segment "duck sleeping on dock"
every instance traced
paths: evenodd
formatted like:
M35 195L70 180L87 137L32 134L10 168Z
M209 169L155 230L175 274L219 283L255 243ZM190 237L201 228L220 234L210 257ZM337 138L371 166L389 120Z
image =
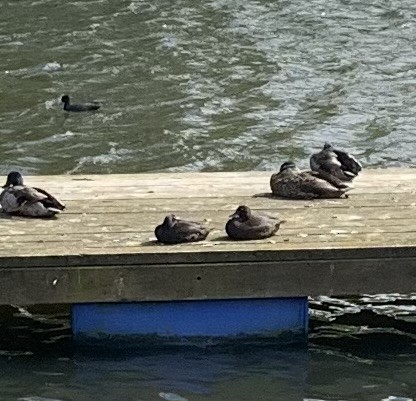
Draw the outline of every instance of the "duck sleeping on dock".
M248 206L243 205L238 207L236 211L230 216L230 220L226 223L225 230L230 238L236 240L252 240L268 238L274 235L278 230L282 221L278 218L264 215L252 211Z
M322 171L318 172L312 171L301 171L294 163L289 161L282 164L279 172L272 175L270 180L270 184L273 195L293 199L337 198L339 198L352 188L351 186L332 175Z
M162 224L157 226L155 230L155 235L159 242L167 244L176 244L188 242L195 242L205 240L211 230L199 222L190 221L177 218L174 214L171 214L166 216Z
M310 166L313 171L329 174L343 181L350 181L354 179L362 169L362 166L354 156L344 151L336 149L329 143L325 143L323 149L319 152L312 155L310 159Z
M2 187L4 188L0 195L0 204L4 212L11 214L15 214L30 217L52 217L59 213L65 209L65 205L60 201L42 189L24 185L22 175L18 172L13 171L8 174L6 184Z

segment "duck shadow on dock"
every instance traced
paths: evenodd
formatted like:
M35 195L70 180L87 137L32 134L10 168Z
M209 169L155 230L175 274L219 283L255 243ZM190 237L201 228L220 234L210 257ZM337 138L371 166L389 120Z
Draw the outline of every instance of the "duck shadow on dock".
M284 200L289 201L287 200L296 201L309 201L325 199L332 199L330 198L310 199L290 198L279 196L272 193L266 192L268 193L260 193L252 195L252 198L265 198L277 200ZM344 194L343 196L338 199L348 199L350 196L350 194Z
M260 193L252 195L253 198L262 198L279 199L284 199L283 197L279 197L274 195L270 192L266 192L268 193Z
M0 210L0 219L9 220L18 220L22 221L29 220L57 220L59 216L53 215L55 216L35 216L37 217L31 216L24 216L17 214L7 213L1 209Z
M186 242L181 243L177 244L164 244L160 242L156 239L152 240L144 241L139 244L142 246L176 246L174 247L183 246L198 246L196 245L205 246L214 246L216 242L233 242L235 241L225 235L217 235L215 236L211 236L205 240L204 241Z

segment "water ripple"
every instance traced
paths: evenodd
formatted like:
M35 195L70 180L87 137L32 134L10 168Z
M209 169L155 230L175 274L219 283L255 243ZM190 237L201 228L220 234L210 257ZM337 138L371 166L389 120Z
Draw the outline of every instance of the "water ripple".
M0 15L2 55L0 62L0 89L7 94L6 101L0 103L0 154L5 171L12 165L36 173L95 172L122 172L204 170L274 169L289 156L305 166L305 158L326 140L348 147L359 155L365 165L378 166L415 165L413 132L416 121L416 102L412 97L416 80L414 46L416 27L413 22L416 6L411 0L385 2L380 0L366 2L338 0L332 3L316 0L306 3L300 0L277 2L268 1L214 0L198 5L186 0L173 4L165 0L155 3L139 0L116 4L104 0L88 2L82 0L52 5L51 0L23 1L18 4L10 2L3 6L7 12ZM93 115L69 116L63 113L59 99L65 92L80 100L103 100L102 111ZM129 151L112 154L107 147L110 141ZM77 132L76 137L62 137L65 132ZM172 150L167 152L167 138Z

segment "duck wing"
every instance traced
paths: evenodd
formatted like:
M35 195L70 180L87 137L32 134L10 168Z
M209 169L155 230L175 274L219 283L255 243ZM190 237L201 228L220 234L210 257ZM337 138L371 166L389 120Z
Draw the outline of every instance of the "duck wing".
M210 229L198 222L189 221L185 220L181 220L177 220L172 228L175 232L178 237L184 240L184 242L188 242L204 240L208 236Z
M262 239L267 238L275 234L278 230L280 226L280 220L273 219L266 216L261 215L253 213L247 221L241 221L237 219L230 219L227 223L225 228L227 233L230 238L237 240L251 240Z
M261 227L267 225L273 225L280 221L279 217L270 216L262 214L252 211L249 219L243 222L248 226L253 227Z
M336 178L327 173L308 171L296 171L294 172L280 172L272 175L270 181L270 185L273 195L275 195L291 199L304 199L327 198L336 198L340 197L346 192L352 188L344 183L341 184L339 179Z
M298 172L296 173L287 174L277 173L272 175L270 182L270 184L273 194L279 196L291 199L309 199L320 198L327 190L331 191L338 191L338 189L328 182L320 179L314 175L314 172Z
M42 202L45 206L46 207L51 207L55 208L59 210L64 210L66 207L66 205L46 191L40 188L33 187L33 191L34 190L39 194L46 196L46 198L44 198Z
M39 192L34 188L26 186L14 186L9 189L9 192L13 194L15 197L19 205L21 205L26 202L31 203L42 202L46 200L48 196Z
M89 104L69 104L68 106L64 107L64 110L74 112L81 112L98 110L101 106L99 104L95 103L91 103Z
M250 218L247 222L252 227L256 227L263 235L268 236L272 235L278 231L282 222L280 218L273 216L265 215L253 212Z
M349 172L355 175L356 176L362 170L362 166L361 164L355 157L348 153L343 151L334 149L333 151L336 155L340 163L343 170L347 172Z
M318 171L312 171L308 172L310 175L324 180L328 182L335 187L339 189L344 189L351 188L349 185L342 180L337 177L336 175L328 173L327 171L319 169Z
M173 226L169 226L161 225L157 226L155 230L155 234L158 240L163 243L170 244L175 244L187 242L192 242L204 240L208 235L210 230L201 223L177 219Z
M334 185L335 183L339 184L339 180L334 177L326 176L330 180L323 179L321 174L313 172L305 171L307 172L302 172L297 175L297 182L299 186L301 193L305 193L311 195L312 197L327 198L339 197L347 191L352 188L348 186L343 184L338 185Z

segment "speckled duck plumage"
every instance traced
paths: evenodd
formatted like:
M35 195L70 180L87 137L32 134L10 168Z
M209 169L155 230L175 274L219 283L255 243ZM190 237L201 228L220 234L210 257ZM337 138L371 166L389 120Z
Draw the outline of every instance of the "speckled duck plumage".
M3 211L7 213L30 217L52 217L59 213L65 209L65 205L60 201L42 189L24 185L22 175L18 172L14 171L8 174L6 184L2 187L4 188L0 195L0 204Z
M282 164L279 172L272 175L270 181L272 193L277 196L293 199L335 198L339 198L352 188L352 187L335 177L328 174L311 171L300 171L293 162L287 162Z

